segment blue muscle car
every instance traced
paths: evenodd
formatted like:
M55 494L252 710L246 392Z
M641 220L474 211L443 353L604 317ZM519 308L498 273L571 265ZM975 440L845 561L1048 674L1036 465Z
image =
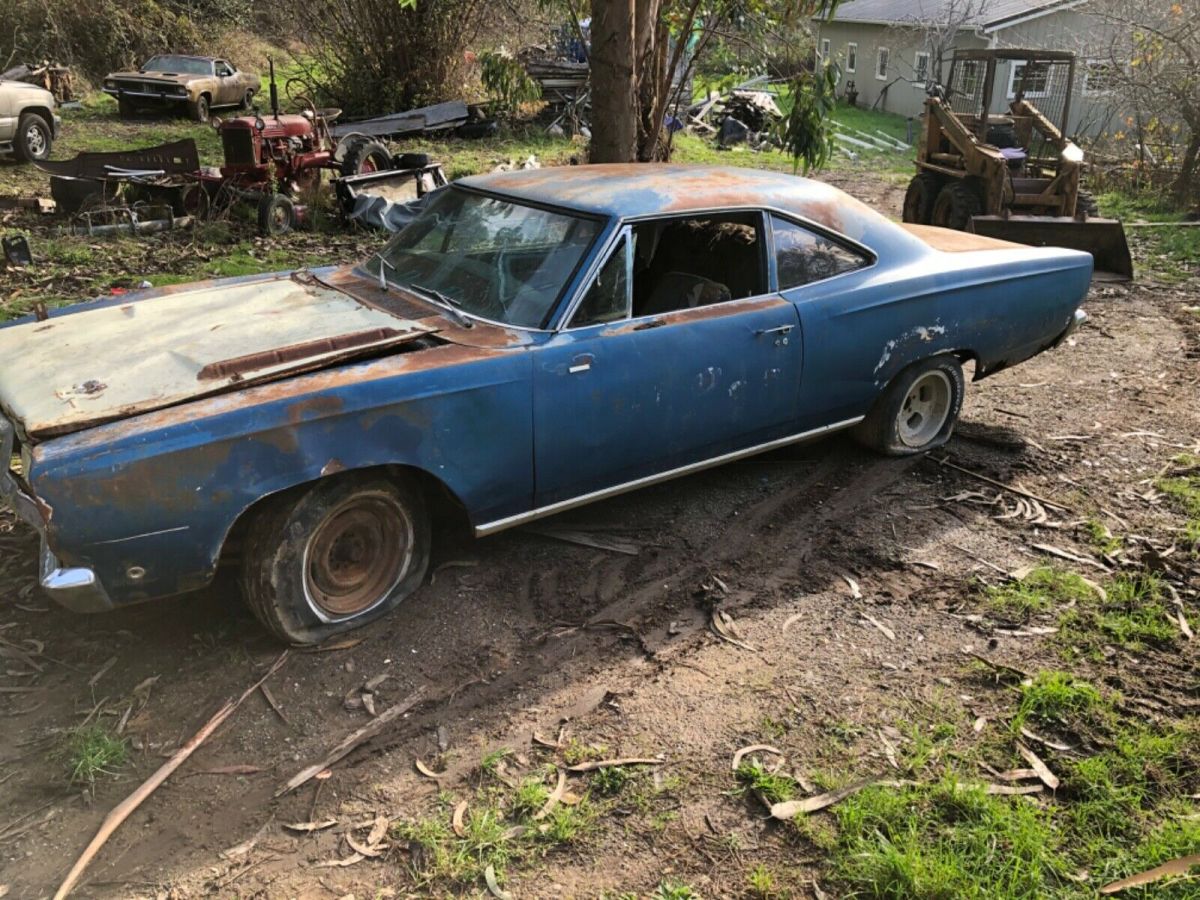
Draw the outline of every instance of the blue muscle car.
M446 496L461 507L480 536L657 481L843 428L887 454L921 453L947 440L963 400L963 363L972 361L976 380L1056 345L1078 326L1093 264L1088 253L1022 246L921 226L901 226L830 186L796 177L743 169L638 165L555 168L468 178L431 195L420 215L363 265L201 283L80 305L0 328L0 445L6 465L1 481L18 513L43 534L41 584L72 610L95 611L203 587L221 562L237 561L246 600L268 628L286 641L313 642L378 617L419 589L430 557L430 500Z

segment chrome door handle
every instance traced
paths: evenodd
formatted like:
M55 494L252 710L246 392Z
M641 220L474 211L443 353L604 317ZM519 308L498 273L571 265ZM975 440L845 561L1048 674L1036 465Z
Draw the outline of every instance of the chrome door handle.
M779 334L786 335L795 327L792 325L782 325L778 327L758 329L754 332L756 336L760 336L768 334Z
M590 370L594 357L590 354L582 354L573 358L570 365L567 370L569 374L576 374L585 372Z

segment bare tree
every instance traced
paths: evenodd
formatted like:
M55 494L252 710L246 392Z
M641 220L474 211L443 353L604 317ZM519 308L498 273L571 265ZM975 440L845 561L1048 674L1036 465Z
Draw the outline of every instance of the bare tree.
M1087 11L1104 25L1105 45L1090 59L1088 77L1103 80L1104 87L1135 127L1140 145L1150 138L1162 140L1178 155L1178 167L1171 190L1177 202L1184 203L1193 195L1200 170L1200 0L1171 0L1167 2L1146 2L1142 0L1096 0Z
M986 21L987 8L993 0L925 0L915 5L916 9L894 26L894 30L918 36L921 48L929 54L929 67L923 78L927 82L940 82L945 64L951 59L960 33L964 31L974 31ZM913 79L919 78L922 74L914 70Z

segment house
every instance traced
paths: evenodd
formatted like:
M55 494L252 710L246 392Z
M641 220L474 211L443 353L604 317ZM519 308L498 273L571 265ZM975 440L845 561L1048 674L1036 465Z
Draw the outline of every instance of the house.
M1078 55L1068 134L1094 134L1114 128L1116 120L1105 76L1112 70L1108 58L1089 57L1088 49L1106 46L1107 26L1088 12L1086 0L854 0L842 0L832 21L818 20L817 50L820 57L836 63L841 71L839 93L857 92L857 105L915 117L923 111L927 82L947 79L954 49L1014 48L1073 51ZM1003 113L1021 75L1021 62L1000 62L992 110Z

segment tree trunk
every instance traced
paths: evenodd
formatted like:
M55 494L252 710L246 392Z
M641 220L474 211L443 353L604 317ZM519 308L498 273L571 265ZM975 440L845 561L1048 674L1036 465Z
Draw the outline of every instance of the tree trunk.
M636 161L638 138L637 72L635 68L635 0L591 0L591 87L592 135L589 160L594 163Z
M1200 128L1194 128L1189 142L1183 157L1180 170L1172 189L1176 200L1181 205L1187 203L1191 197L1197 166L1200 161Z

